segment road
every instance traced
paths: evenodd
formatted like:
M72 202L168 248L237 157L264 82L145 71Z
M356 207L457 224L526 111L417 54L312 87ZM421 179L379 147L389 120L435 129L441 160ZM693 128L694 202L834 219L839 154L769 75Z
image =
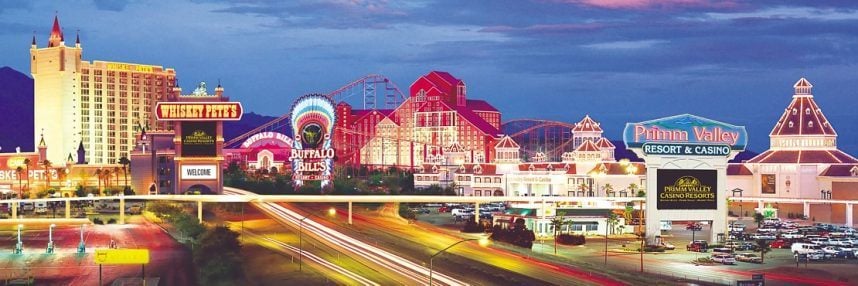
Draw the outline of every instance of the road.
M302 252L304 263L323 273L328 277L340 280L340 283L350 285L360 284L361 285L380 285L380 284L324 259L307 250L302 251L296 247L263 235L259 235L249 230L245 230L241 233L246 239L270 249L274 249L281 252L286 253L296 258Z
M303 229L303 233L323 242L330 247L335 249L367 264L379 265L377 270L386 272L389 277L401 284L411 285L415 284L428 285L429 279L429 268L353 238L323 225L306 216L274 203L258 203L254 202L253 205L263 212L283 223L295 228ZM466 285L468 284L443 273L433 272L433 284L450 285ZM227 194L251 196L256 194L233 188L225 187L223 192Z

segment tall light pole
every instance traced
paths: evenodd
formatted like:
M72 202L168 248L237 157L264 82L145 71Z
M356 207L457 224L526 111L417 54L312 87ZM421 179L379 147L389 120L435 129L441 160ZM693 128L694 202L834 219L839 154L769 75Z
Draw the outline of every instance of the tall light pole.
M17 231L17 241L16 246L14 252L14 254L22 254L23 250L23 246L21 238L21 233L23 226L23 224L18 224Z
M77 252L80 254L86 253L85 252L84 234L85 224L81 224L80 231L80 242L78 246Z
M430 266L429 269L429 286L431 286L433 281L433 259L437 256L445 252L449 249L455 246L464 242L473 241L478 240L480 246L486 247L489 243L489 239L485 238L476 238L464 239L457 242L445 248L430 256L429 261Z
M51 224L49 227L49 241L48 243L46 252L49 254L50 254L54 252L54 243L52 239L52 231L55 226L56 228L56 225L55 224Z

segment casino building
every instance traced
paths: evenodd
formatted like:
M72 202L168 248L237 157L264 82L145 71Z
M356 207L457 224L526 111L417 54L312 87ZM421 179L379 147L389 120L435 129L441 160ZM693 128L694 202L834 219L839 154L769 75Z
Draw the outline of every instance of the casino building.
M174 69L159 66L105 61L86 61L82 59L82 48L80 37L76 36L74 46L67 46L65 38L56 16L46 47L38 47L34 34L30 49L31 71L34 81L34 99L35 134L44 133L44 140L53 144L45 158L55 163L65 162L70 155L77 162L77 150L81 143L88 154L89 164L115 164L119 158L126 156L134 147L137 126L156 126L152 113L156 102L162 99L171 92L176 76ZM157 129L171 129L170 124L164 124Z
M440 163L445 149L453 144L459 146L468 162L488 163L495 159L494 147L500 138L501 113L484 100L468 99L465 82L444 71L433 71L414 80L410 88L410 97L394 110L358 110L346 103L339 103L336 107L337 120L334 132L334 143L340 165L396 166L412 169L430 162Z
M730 165L728 171L729 178L728 185L729 195L735 196L792 199L813 199L858 200L858 159L838 149L837 144L837 133L816 102L812 93L812 85L806 78L802 78L794 84L794 95L770 133L770 149L745 162ZM773 205L780 217L788 217L790 213L797 215L804 214L819 221L846 222L846 206L842 204L823 205L819 204L805 205L801 203L777 203ZM758 204L749 202L742 204L736 203L729 209L736 214L758 208Z
M240 168L253 171L257 170L261 171L266 170L269 172L281 173L291 169L289 158L293 144L293 139L286 135L278 132L261 132L250 137L242 143L239 148L231 149L224 149L225 163L224 169L231 163L236 163Z

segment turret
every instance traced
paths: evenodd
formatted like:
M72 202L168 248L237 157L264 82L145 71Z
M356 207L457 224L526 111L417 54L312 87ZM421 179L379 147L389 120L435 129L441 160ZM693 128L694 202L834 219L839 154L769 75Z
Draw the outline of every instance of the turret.
M55 17L51 33L49 37L48 47L53 47L64 46L64 39L58 20L58 16L55 16Z
M82 143L81 141L80 143L77 150L77 164L86 164L86 152Z
M38 145L39 161L43 161L47 159L47 146L44 137L44 130L43 130L41 135L40 141Z

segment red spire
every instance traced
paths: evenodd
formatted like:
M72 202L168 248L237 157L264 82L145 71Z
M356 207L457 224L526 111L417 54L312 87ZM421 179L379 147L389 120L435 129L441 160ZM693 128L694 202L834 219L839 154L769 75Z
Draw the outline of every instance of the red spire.
M60 45L60 43L64 41L63 33L62 33L58 20L58 16L55 16L55 17L51 33L49 38L49 42L48 46L51 47L55 47Z

